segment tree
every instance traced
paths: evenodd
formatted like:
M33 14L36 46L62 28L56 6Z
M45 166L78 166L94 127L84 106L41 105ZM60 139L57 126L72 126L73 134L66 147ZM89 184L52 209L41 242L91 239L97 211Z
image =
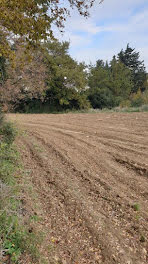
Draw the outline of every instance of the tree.
M88 91L88 98L90 101L93 108L97 108L112 107L114 106L115 102L111 88L110 74L108 70L107 68L106 70L106 66L102 60L98 60L95 67L92 67L90 72L89 81L89 85L90 89Z
M105 65L104 61L99 59L98 61L97 59L96 65L97 69L99 67L104 68L105 66Z
M111 86L110 86L114 96L119 103L123 100L125 100L129 97L131 92L133 88L132 76L131 72L121 61L116 59L116 56L113 56L113 58L111 62L110 63L110 70L111 74L110 76Z
M41 44L41 48L34 50L30 64L26 56L22 58L23 48L19 45L19 41L18 39L12 47L16 55L16 65L13 69L9 63L7 66L7 80L0 87L0 99L3 105L19 110L18 111L32 108L35 109L35 107L41 110L46 107L47 111L56 110L63 110L69 108L73 108L77 109L82 108L87 108L89 104L84 93L85 88L87 84L87 80L85 70L85 65L81 63L79 64L68 55L69 43L67 42L49 41Z
M131 72L132 74L132 80L134 84L132 91L132 93L136 93L139 89L143 92L146 88L145 86L146 80L146 72L144 64L144 61L140 61L140 57L139 52L136 52L135 49L131 48L128 44L124 52L123 48L120 52L119 51L118 58Z
M18 104L19 101L24 102L30 99L35 98L43 98L45 88L46 70L46 66L43 60L42 49L36 49L32 54L32 58L30 62L28 57L21 54L24 53L24 50L20 44L19 39L11 46L16 55L16 64L14 68L10 63L5 66L5 61L4 59L1 67L1 63L0 68L3 73L3 79L0 85L0 100L2 104L6 106L13 107ZM0 62L1 62L3 57L0 57ZM6 76L6 70L7 72L7 79Z
M47 67L48 71L46 83L47 83L46 99L52 107L53 104L58 108L83 108L88 107L88 102L83 92L87 84L86 74L84 70L85 70L85 65L81 63L79 64L69 56L71 55L68 54L69 44L70 43L66 42L61 43L57 41L53 42L48 42L44 44L45 50L45 60Z
M89 8L93 6L95 0L68 0L69 6L68 6L67 2L62 5L60 0L0 0L0 55L5 57L10 55L13 56L12 54L10 42L9 40L14 36L23 37L26 42L26 48L32 47L38 43L41 40L53 37L53 31L51 27L52 24L56 24L59 28L63 28L63 23L66 19L66 17L70 12L70 8L77 8L80 14L84 16L88 16L88 12Z
M107 61L105 64L102 60L98 60L95 67L91 67L91 69L89 79L89 84L90 88L88 92L88 97L93 107L96 108L111 107L119 105L123 100L127 100L129 98L133 85L131 71L122 63L118 60L117 60L116 56L113 56L113 58L110 63L109 65Z

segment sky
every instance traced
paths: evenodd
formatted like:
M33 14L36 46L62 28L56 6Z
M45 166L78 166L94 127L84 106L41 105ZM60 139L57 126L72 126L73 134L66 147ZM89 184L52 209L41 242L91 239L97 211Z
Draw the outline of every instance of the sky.
M143 59L148 72L148 0L106 0L100 5L98 0L96 0L94 7L90 11L90 17L87 19L80 16L76 10L72 10L71 17L67 18L63 35L62 36L60 32L56 32L56 36L62 41L66 40L70 42L70 48L69 52L71 56L79 62L83 61L89 64L90 63L94 64L96 60L101 59L110 61L113 55L118 54L120 50L126 48L127 42L133 48L140 53L140 58L142 61Z

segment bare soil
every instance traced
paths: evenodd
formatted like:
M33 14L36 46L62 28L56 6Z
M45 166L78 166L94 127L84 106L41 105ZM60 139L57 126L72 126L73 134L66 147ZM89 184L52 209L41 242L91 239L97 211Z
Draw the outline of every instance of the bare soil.
M37 114L12 114L8 115L9 119L17 122L17 124L27 131L27 136L19 135L18 144L24 165L31 172L29 177L38 195L42 211L43 227L46 231L46 243L54 243L54 249L50 252L44 252L48 263L79 264L92 264L96 263L113 264L143 264L148 263L147 247L148 229L148 113L102 113L100 114L61 114L57 115Z

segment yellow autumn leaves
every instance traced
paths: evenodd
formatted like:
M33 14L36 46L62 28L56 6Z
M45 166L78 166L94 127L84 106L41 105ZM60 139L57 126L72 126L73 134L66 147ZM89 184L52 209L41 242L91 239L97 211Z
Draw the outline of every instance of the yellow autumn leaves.
M9 56L13 57L13 53L10 47L12 45L14 37L22 37L23 43L25 40L27 44L26 46L31 45L29 46L36 45L37 41L39 41L46 38L50 31L50 18L45 15L41 7L37 3L37 1L29 0L0 0L0 56L10 57Z
M66 17L69 13L68 6L65 2L62 7L60 4L60 0L0 0L0 52L1 56L6 56L7 58L10 53L13 58L11 47L13 41L14 36L18 38L19 37L23 38L23 42L26 41L26 46L30 48L36 46L41 40L49 38L53 38L53 34L51 27L51 23L55 23L58 27L62 27L64 21L65 21ZM94 0L87 1L87 5L85 1L79 0L68 0L71 8L76 7L81 15L87 16L87 9L93 5Z

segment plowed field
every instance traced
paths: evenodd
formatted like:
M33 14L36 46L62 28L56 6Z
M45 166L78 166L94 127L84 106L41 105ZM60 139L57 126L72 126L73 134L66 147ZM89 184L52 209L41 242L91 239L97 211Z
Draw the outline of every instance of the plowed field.
M48 231L47 235L50 242L52 238L55 238L56 261L51 263L76 264L91 264L95 263L114 264L141 264L148 263L147 249L148 227L148 113L102 113L100 114L69 114L49 115L43 114L33 115L15 114L9 115L9 119L15 121L27 131L27 136L20 136L18 142L20 148L22 153L22 158L25 166L32 170L31 179L37 191L43 211L42 216ZM45 252L50 264L50 256Z

